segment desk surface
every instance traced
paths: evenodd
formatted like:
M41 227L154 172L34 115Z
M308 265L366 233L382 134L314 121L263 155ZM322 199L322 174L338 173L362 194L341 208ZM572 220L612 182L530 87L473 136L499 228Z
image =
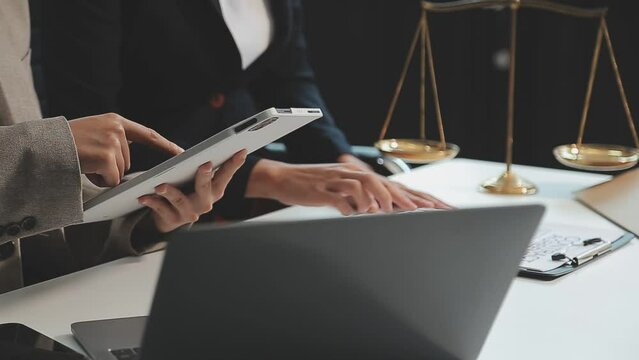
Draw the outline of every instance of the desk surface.
M639 311L635 310L639 303L639 243L634 239L630 244L604 259L591 264L566 277L550 282L517 278L513 283L481 353L480 359L556 359L560 358L601 359L636 359L639 353ZM164 253L156 253L141 257L120 260L0 296L0 322L22 322L74 348L79 349L69 332L71 322L93 319L144 315L149 311L155 285ZM504 165L486 162L458 159L424 167L395 178L400 182L429 192L459 207L490 206L508 204L543 203L549 208L544 221L563 222L593 226L614 226L571 199L573 191L607 180L607 176L521 166L515 166L515 171L538 185L540 189L539 195L527 197L510 197L482 194L477 191L478 184L487 178L499 174ZM333 209L293 207L255 219L272 221L340 216Z

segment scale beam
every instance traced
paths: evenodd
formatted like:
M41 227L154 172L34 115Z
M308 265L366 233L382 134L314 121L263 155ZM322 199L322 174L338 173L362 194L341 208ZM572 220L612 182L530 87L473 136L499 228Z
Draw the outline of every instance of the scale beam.
M497 7L509 7L515 4L522 8L532 8L544 10L574 17L591 18L599 18L606 15L608 8L598 8L586 9L574 6L562 4L553 1L541 0L459 0L457 1L451 1L443 3L435 3L426 1L422 2L422 9L433 12L441 12L439 13L454 12L476 9L483 9Z

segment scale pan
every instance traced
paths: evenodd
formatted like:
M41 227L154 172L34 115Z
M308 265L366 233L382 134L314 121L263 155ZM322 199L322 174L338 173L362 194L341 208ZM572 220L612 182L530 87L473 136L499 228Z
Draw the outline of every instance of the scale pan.
M459 152L459 146L447 142L443 148L440 141L413 139L384 139L375 143L376 148L386 155L398 158L406 162L416 164L424 164L454 158Z
M554 156L559 162L565 166L582 170L595 171L616 171L628 169L634 167L637 163L639 159L639 149L617 145L591 144L570 144L556 147L553 151Z

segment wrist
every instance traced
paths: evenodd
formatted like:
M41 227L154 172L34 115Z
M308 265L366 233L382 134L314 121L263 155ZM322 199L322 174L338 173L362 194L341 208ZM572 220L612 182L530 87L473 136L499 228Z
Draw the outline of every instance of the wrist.
M347 164L354 166L360 170L365 171L373 171L372 167L354 155L350 154L351 153L347 153L339 156L338 155L337 161L338 163Z
M275 199L276 195L273 191L278 189L278 183L280 183L284 173L289 165L281 162L264 159L260 159L255 165L249 177L245 195L246 198L256 198Z
M349 153L345 153L338 156L336 160L337 160L338 163L351 163L359 161L359 159L353 155Z

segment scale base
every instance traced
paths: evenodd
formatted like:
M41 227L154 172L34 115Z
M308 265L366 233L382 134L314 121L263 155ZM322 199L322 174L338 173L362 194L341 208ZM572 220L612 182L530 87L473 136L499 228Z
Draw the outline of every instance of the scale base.
M498 177L490 179L481 185L480 190L487 193L505 195L532 195L538 192L535 185L521 178L513 172L507 171Z

